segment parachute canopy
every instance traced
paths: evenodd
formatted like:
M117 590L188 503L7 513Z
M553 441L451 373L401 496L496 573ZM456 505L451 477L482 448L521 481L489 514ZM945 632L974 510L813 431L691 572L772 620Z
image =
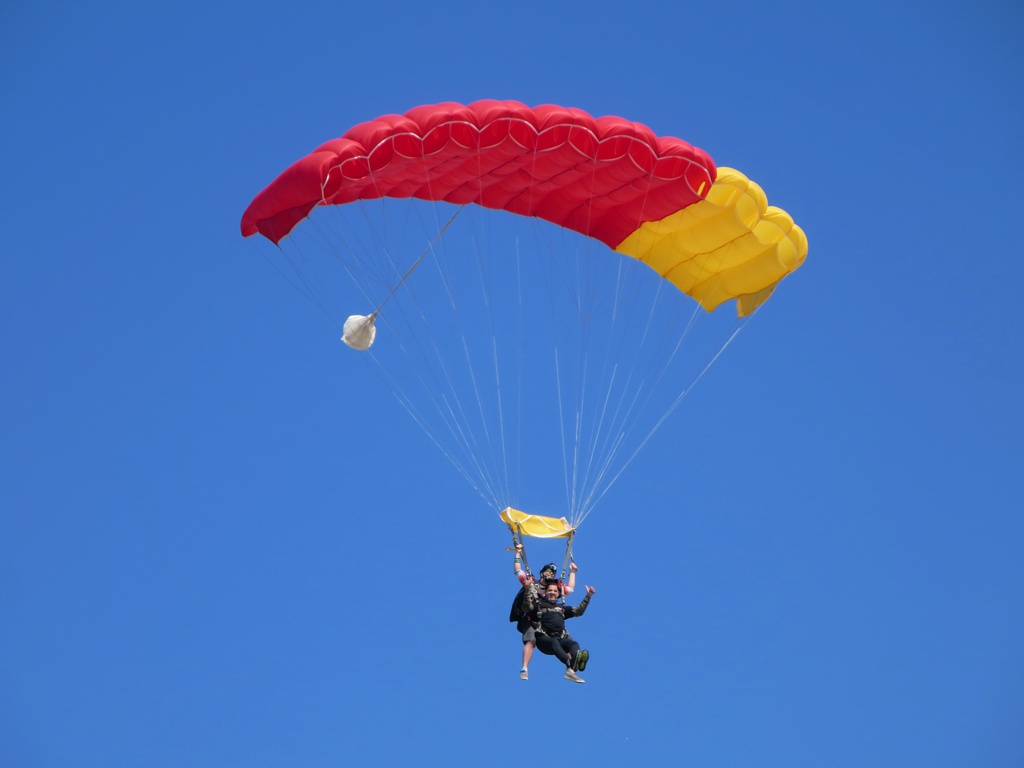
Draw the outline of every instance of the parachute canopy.
M384 197L417 199L476 205L542 219L595 239L646 264L709 311L734 298L739 316L747 316L769 297L779 281L802 265L807 252L807 237L783 210L769 206L762 190L738 171L717 167L706 153L675 137L659 137L647 126L617 117L594 118L582 110L551 105L530 108L516 101L481 100L467 106L455 103L419 106L402 115L388 115L360 124L290 166L252 201L242 217L241 230L245 237L260 233L276 244L318 205L335 205Z
M572 540L575 531L782 279L804 263L808 240L786 212L768 205L763 189L738 171L717 166L705 151L620 117L593 117L580 109L490 100L427 105L360 124L291 165L254 198L241 219L242 235L263 234L269 258L287 279L329 318L401 405L487 503L519 535ZM515 507L553 510L552 498L565 489L566 518L527 515ZM738 317L712 310L735 299ZM373 342L379 330L388 343Z

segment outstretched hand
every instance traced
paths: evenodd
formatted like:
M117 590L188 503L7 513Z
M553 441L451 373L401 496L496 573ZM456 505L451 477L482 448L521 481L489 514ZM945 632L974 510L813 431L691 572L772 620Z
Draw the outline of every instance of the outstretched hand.
M595 588L594 588L590 586L586 586L585 589L588 596L592 595L596 592Z

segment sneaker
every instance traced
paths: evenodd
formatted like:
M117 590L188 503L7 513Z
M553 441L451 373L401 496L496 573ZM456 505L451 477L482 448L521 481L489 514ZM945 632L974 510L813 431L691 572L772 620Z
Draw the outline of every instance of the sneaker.
M520 679L524 680L528 680L528 669L524 667L521 671L520 674Z
M589 652L586 650L580 650L575 657L573 668L576 671L584 671L589 659Z
M566 680L567 679L576 683L584 683L585 681L581 678L571 669L567 669L564 676Z

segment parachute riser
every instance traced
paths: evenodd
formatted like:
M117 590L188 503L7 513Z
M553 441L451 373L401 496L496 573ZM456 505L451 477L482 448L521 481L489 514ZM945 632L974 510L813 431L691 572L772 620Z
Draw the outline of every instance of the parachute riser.
M561 573L561 579L564 584L567 577L568 566L572 562L574 562L572 558L572 546L575 533L574 529L568 536L565 556Z

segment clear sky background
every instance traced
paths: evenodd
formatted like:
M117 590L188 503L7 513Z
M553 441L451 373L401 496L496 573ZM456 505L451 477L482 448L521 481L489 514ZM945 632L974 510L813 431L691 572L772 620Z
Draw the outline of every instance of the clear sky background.
M0 11L0 611L0 764L14 768L385 765L521 765L551 758L585 765L1016 766L1024 764L1024 386L1021 309L1024 142L1024 14L1017 2L547 3L62 3L39 0ZM558 103L635 119L692 143L757 180L808 232L809 260L778 291L582 528L576 548L582 580L599 590L574 632L593 653L584 687L566 683L552 658L536 658L529 682L518 680L519 638L505 619L514 589L506 530L387 394L377 399L366 369L237 231L242 209L284 166L361 120L431 102L482 98ZM647 530L626 536L616 526L625 516Z

